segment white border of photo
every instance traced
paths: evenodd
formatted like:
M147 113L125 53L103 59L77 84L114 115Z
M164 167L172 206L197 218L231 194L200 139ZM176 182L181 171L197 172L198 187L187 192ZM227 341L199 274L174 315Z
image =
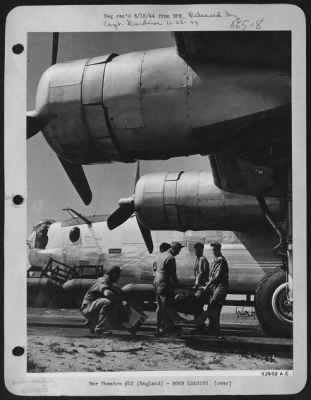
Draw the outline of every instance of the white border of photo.
M306 188L306 26L304 13L294 5L228 5L171 5L29 6L17 7L10 12L6 21L5 54L5 262L4 269L5 307L5 383L8 390L17 395L85 395L89 396L100 395L158 395L269 394L290 394L300 392L306 383L307 375L307 306L306 251L307 247ZM128 31L229 30L234 19L230 14L238 15L242 19L255 22L245 28L256 31L256 21L262 20L259 27L263 30L292 30L292 119L293 191L293 217L294 309L294 368L284 376L261 376L263 371L237 370L215 371L208 370L182 371L148 371L73 373L27 373L27 352L18 357L12 354L12 349L19 345L27 350L27 333L26 282L27 248L26 244L27 202L26 117L27 47L27 33L32 32L83 32ZM156 18L151 20L149 24L112 23L104 14L114 15L113 21L117 21L116 14L149 13L155 14L192 13L201 12L205 17L186 19L186 23L180 26L172 17L169 24ZM174 386L170 384L173 380L208 381L208 385L194 385ZM18 55L13 53L12 48L17 42L24 46L24 51ZM13 205L13 198L17 193L24 197L22 205ZM215 379L230 382L230 385L215 386ZM127 380L134 381L133 386L124 386ZM120 381L121 385L107 384ZM157 386L151 383L160 382Z

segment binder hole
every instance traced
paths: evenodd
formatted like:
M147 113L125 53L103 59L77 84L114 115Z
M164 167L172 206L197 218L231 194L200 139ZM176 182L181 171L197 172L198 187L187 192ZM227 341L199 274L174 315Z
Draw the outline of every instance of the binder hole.
M15 44L12 48L13 53L17 54L17 55L21 54L24 50L24 46L21 44Z
M13 198L13 202L15 205L19 205L23 203L24 200L22 196L20 195L15 195Z
M20 356L24 354L24 348L20 346L17 346L13 348L12 353L15 356Z

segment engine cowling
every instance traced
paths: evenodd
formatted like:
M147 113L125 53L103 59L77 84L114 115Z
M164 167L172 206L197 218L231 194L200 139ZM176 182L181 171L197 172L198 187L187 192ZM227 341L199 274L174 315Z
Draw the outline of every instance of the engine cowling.
M177 230L181 231L192 230L215 230L250 231L267 227L267 223L255 197L227 192L220 189L214 184L212 174L208 172L177 172L175 173L162 173L148 174L141 177L137 183L134 197L135 209L137 216L142 223L153 230ZM282 210L280 198L265 198L271 213L276 220L282 220Z
M107 163L117 161L131 162L137 159L167 159L171 157L195 154L209 154L235 148L239 142L236 136L251 123L266 117L262 113L290 103L290 76L280 75L277 71L255 70L243 67L237 70L219 65L208 65L203 68L199 75L178 55L175 48L164 48L147 51L129 53L117 56L113 54L88 59L56 64L51 67L43 74L37 90L36 109L32 117L41 128L47 141L60 158L74 164ZM219 124L231 120L236 122L228 128L219 128Z

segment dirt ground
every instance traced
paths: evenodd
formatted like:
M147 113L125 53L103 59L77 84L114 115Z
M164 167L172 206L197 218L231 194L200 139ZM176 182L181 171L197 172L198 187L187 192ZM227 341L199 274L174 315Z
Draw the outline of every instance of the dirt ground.
M74 372L107 371L152 370L191 370L195 369L212 370L233 370L292 369L292 358L278 356L273 354L245 353L237 353L235 348L231 351L215 352L204 349L197 350L188 346L182 341L175 338L163 340L155 339L127 338L123 339L110 337L104 338L78 337L30 336L28 340L28 347L27 358L28 372Z

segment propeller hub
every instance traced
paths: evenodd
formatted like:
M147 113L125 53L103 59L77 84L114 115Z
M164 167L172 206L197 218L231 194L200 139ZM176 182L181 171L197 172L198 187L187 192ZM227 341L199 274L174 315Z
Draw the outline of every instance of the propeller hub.
M118 203L118 204L121 208L123 206L134 205L134 198L135 197L131 196L126 198L121 198Z

